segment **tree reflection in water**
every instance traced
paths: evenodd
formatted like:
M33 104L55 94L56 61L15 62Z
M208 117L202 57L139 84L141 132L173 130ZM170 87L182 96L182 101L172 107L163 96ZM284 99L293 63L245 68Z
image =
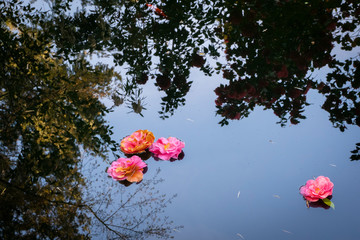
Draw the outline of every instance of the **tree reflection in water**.
M279 118L279 123L285 125L289 121L293 124L298 124L301 119L305 119L305 107L310 104L307 100L309 90L317 91L326 98L321 107L329 113L329 118L333 125L343 131L350 125L360 125L359 81L359 55L353 52L360 46L359 24L360 4L355 0L343 1L301 1L291 0L269 1L264 0L248 1L213 1L209 0L189 1L137 1L112 1L87 3L93 10L81 9L73 15L66 14L62 9L65 5L56 5L59 9L51 19L56 23L39 23L40 27L52 36L56 44L57 53L66 57L74 55L83 50L107 52L113 56L116 64L121 66L126 65L129 78L126 82L123 95L129 96L140 86L152 80L165 95L162 99L160 117L164 119L172 115L177 108L185 104L185 97L191 87L192 82L188 80L191 68L199 68L206 76L216 72L229 82L215 89L217 114L223 117L219 124L226 125L231 120L246 118L256 107L272 110ZM134 112L142 114L143 107L138 99L128 97ZM328 75L320 80L310 74L317 69L327 69ZM346 60L336 56L353 51ZM210 58L217 61L214 66L210 65Z
M305 99L309 89L315 89L327 98L322 108L330 113L330 120L343 131L347 124L359 125L359 101L358 97L359 79L359 55L341 61L333 52L335 44L345 51L350 51L360 45L358 28L360 7L357 1L269 1L260 0L254 1L157 1L151 2L152 6L157 6L158 12L167 14L154 14L153 8L149 9L147 1L133 1L97 3L95 9L91 14L83 10L74 15L73 22L60 18L56 20L63 25L89 20L94 25L102 23L102 38L88 27L79 28L75 33L81 36L90 31L91 37L98 38L92 50L99 49L113 51L115 62L120 65L128 64L129 86L135 86L146 83L151 77L160 90L165 92L160 113L164 119L177 108L185 103L185 97L192 83L187 81L191 67L196 67L208 75L215 71L222 72L223 76L230 83L216 89L218 114L224 117L220 124L228 124L228 119L240 119L247 116L257 106L273 110L283 125L289 120L293 125L305 118L304 107L309 104ZM330 69L326 79L316 79L308 73L326 66ZM225 56L226 62L218 61L215 67L207 64L206 58L215 58ZM62 39L70 29L61 29L55 39ZM75 52L83 46L73 40L71 51ZM60 45L60 52L65 52Z
M169 197L165 194L161 194L157 187L158 184L164 181L158 177L160 170L159 168L154 176L150 176L139 183L121 182L116 182L109 178L103 179L103 172L98 169L90 167L84 171L92 177L87 184L86 193L89 193L85 198L91 208L88 208L92 214L92 224L93 237L98 235L103 238L105 234L110 239L147 239L150 237L155 237L161 239L170 239L175 230L179 230L183 226L175 226L171 220L162 214L167 206L177 195Z
M359 78L360 61L358 53L344 60L335 55L334 47L338 46L344 51L356 50L360 45L359 27L360 3L354 0L314 1L281 0L221 1L202 0L194 1L148 1L140 0L118 1L84 1L73 3L69 1L48 1L49 11L32 9L33 5L16 1L0 1L0 36L0 123L1 129L0 142L1 156L0 173L1 229L0 236L5 239L60 238L89 238L88 229L93 215L107 229L118 237L125 238L131 235L138 238L153 234L166 237L169 231L151 224L139 230L135 229L153 216L151 210L141 219L134 215L118 218L127 223L126 227L110 220L120 212L115 210L110 215L99 201L110 202L110 197L84 199L84 179L78 168L82 162L81 150L96 156L106 158L106 150L116 151L117 145L111 138L112 131L104 119L105 114L113 110L106 107L99 99L104 97L113 98L115 107L125 103L135 113L142 114L145 109L140 86L152 80L165 95L162 99L160 117L167 118L179 107L185 105L185 97L191 87L192 82L188 80L191 68L197 68L206 75L221 73L228 83L215 88L217 113L222 116L221 125L228 124L229 120L247 117L258 106L274 111L283 125L290 121L293 125L305 118L304 109L309 104L306 99L309 90L315 90L327 98L321 107L329 113L331 122L343 132L348 125L360 125ZM94 54L113 57L116 65L126 65L128 79L123 80L113 68L103 64L94 65L87 59ZM142 207L145 200L151 208L159 210L168 201L161 195L155 199L149 198L136 201L132 206ZM317 79L311 76L312 71L325 67L329 69L325 79ZM135 191L153 191L144 181ZM359 160L359 145L353 152L352 160ZM217 61L214 67L210 65L211 58ZM71 8L72 4L80 7L74 12ZM121 206L117 207L126 213L127 208Z
M2 239L56 239L85 239L96 237L111 239L145 239L152 237L167 239L171 238L174 229L179 230L182 226L174 226L172 221L162 214L166 207L176 195L169 197L155 189L163 180L157 177L158 173L149 180L144 180L133 190L126 189L127 185L122 185L109 179L104 179L102 173L93 168L85 170L84 174L89 174L91 179L86 180L80 176L78 169L69 172L68 176L62 179L55 179L51 182L43 182L27 188L1 180L2 191L0 201L2 207L0 212L1 228L0 235Z
M90 65L85 51L78 52L75 56L63 56L56 54L52 39L52 35L37 27L40 22L44 24L52 16L37 12L29 6L24 6L16 1L0 2L1 23L0 42L0 98L0 124L1 128L0 141L0 193L0 239L87 239L91 237L92 223L98 221L110 232L108 236L116 236L122 239L141 239L151 236L167 238L173 230L169 226L173 224L166 219L161 220L159 213L172 199L160 194L154 187L160 180L154 180L142 183L131 195L123 194L122 201L113 203L113 207L119 209L110 213L101 203L110 204L111 198L98 192L97 198L88 198L86 187L90 187L80 168L90 157L84 158L83 155L95 156L104 160L109 157L107 153L110 149L115 153L119 144L111 139L112 130L103 117L113 109L107 108L99 99L112 96L116 103L121 103L121 95L118 90L122 88L121 78L115 70L103 64ZM118 183L117 189L126 188Z

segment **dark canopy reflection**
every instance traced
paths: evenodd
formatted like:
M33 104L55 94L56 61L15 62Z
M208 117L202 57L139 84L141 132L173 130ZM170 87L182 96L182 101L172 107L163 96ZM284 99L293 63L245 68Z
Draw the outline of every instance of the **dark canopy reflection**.
M337 44L344 50L350 51L360 45L358 28L360 7L356 1L262 1L205 1L168 1L164 2L126 1L93 3L94 10L87 12L84 8L71 16L65 16L61 11L53 17L57 23L53 26L42 26L44 30L52 34L57 44L59 54L75 54L81 50L111 50L116 64L129 64L127 72L130 78L124 93L128 94L140 84L145 84L151 77L160 90L167 94L163 99L161 116L166 117L185 102L184 98L192 83L187 81L191 67L197 67L206 74L222 71L225 79L229 80L229 84L216 89L218 113L224 117L220 124L227 124L229 119L239 119L247 116L257 105L272 110L279 116L281 124L289 119L294 125L304 118L303 109L307 105L306 96L309 89L316 89L327 98L322 108L330 113L330 120L343 131L347 124L359 125L359 102L358 98L359 78L359 56L341 61L332 51ZM326 79L315 79L307 73L326 66L331 69ZM225 56L226 62L217 62L215 67L207 64L206 58L215 58Z
M284 124L289 120L293 125L305 118L304 109L308 104L306 96L310 89L316 90L327 98L321 107L330 114L330 121L343 132L347 125L360 125L359 86L359 55L344 60L338 58L333 50L336 45L344 51L351 51L360 45L359 26L360 6L357 1L278 1L259 0L255 1L140 1L130 1L94 2L86 4L94 8L90 11L81 9L73 15L65 15L66 5L53 5L58 8L51 18L56 23L38 23L43 30L52 36L56 44L58 54L68 58L80 51L105 51L111 53L116 64L121 65L128 64L127 73L129 77L121 96L131 102L130 107L138 114L144 109L140 100L128 96L135 93L140 86L153 79L159 90L165 92L159 113L162 118L167 118L180 106L185 105L185 97L192 84L187 80L192 67L198 68L206 74L221 73L230 82L215 89L217 113L223 117L221 125L228 124L229 120L245 118L257 106L272 110L280 119L279 123ZM325 67L330 68L326 79L318 79L311 76L310 72ZM215 66L210 66L207 60L225 57L226 61L217 61Z

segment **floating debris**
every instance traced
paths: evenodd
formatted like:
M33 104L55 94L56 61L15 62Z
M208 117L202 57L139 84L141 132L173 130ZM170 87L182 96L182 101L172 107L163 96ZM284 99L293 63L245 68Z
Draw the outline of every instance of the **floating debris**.
M237 197L238 199L240 195L240 191L238 191Z
M269 140L269 143L273 143L271 144L277 143L272 140Z
M189 121L191 122L194 122L194 120L189 118L185 119Z
M276 198L280 199L280 196L276 194L273 194L273 197Z
M337 166L334 164L329 164L330 166L335 167Z
M286 233L291 234L293 233L287 230L282 229L283 232Z
M179 230L174 228L173 231L177 232L181 232Z
M239 233L235 234L240 237L240 238L245 240L245 238Z

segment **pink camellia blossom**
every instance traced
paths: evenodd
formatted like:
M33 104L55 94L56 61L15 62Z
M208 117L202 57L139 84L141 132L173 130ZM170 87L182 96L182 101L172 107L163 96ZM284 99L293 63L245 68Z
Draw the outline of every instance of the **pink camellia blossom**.
M182 150L185 146L185 143L181 141L174 137L165 138L161 137L149 148L149 151L153 153L157 158L164 160L177 159Z
M126 154L135 154L143 152L152 145L155 139L155 138L152 132L147 130L137 130L129 136L128 136L121 140L120 147L121 151L125 153Z
M334 184L332 183L328 177L320 176L314 180L308 180L305 185L300 188L300 194L302 194L305 199L310 202L315 202L321 199L327 198L327 197L332 195L333 191Z
M112 163L110 167L107 170L108 175L112 177L115 180L126 180L130 182L140 182L143 178L143 171L147 164L141 160L141 158L135 155L130 158L120 158Z

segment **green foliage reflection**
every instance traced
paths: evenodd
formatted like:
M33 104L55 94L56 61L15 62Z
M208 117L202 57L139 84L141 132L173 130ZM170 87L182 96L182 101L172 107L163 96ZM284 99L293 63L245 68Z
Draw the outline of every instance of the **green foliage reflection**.
M0 107L0 202L1 206L0 217L0 239L87 239L92 236L91 227L94 218L114 234L122 239L141 239L150 236L168 236L169 227L162 222L160 227L155 223L143 230L139 228L140 224L134 218L146 219L141 215L132 216L127 223L128 229L119 228L113 229L107 221L112 218L103 219L95 208L104 199L88 199L86 193L87 182L81 170L85 161L91 161L83 155L105 159L109 150L115 151L118 147L117 143L111 139L112 130L103 117L113 109L105 106L99 99L111 96L116 106L121 104L121 94L119 90L123 88L121 78L115 70L103 64L91 64L88 59L88 50L82 49L90 47L90 51L95 50L87 42L94 38L88 37L76 53L70 51L64 51L64 47L73 47L69 39L77 35L63 35L64 39L56 39L52 34L63 27L73 29L74 25L62 26L59 22L68 6L69 2L52 2L52 12L42 12L18 1L0 1L0 8ZM155 195L152 183L147 183L136 191ZM150 210L145 211L147 204L145 199L142 213L147 213L149 217L154 217L160 210L152 205ZM163 195L152 203L165 208L168 199ZM121 209L135 203L129 195Z

